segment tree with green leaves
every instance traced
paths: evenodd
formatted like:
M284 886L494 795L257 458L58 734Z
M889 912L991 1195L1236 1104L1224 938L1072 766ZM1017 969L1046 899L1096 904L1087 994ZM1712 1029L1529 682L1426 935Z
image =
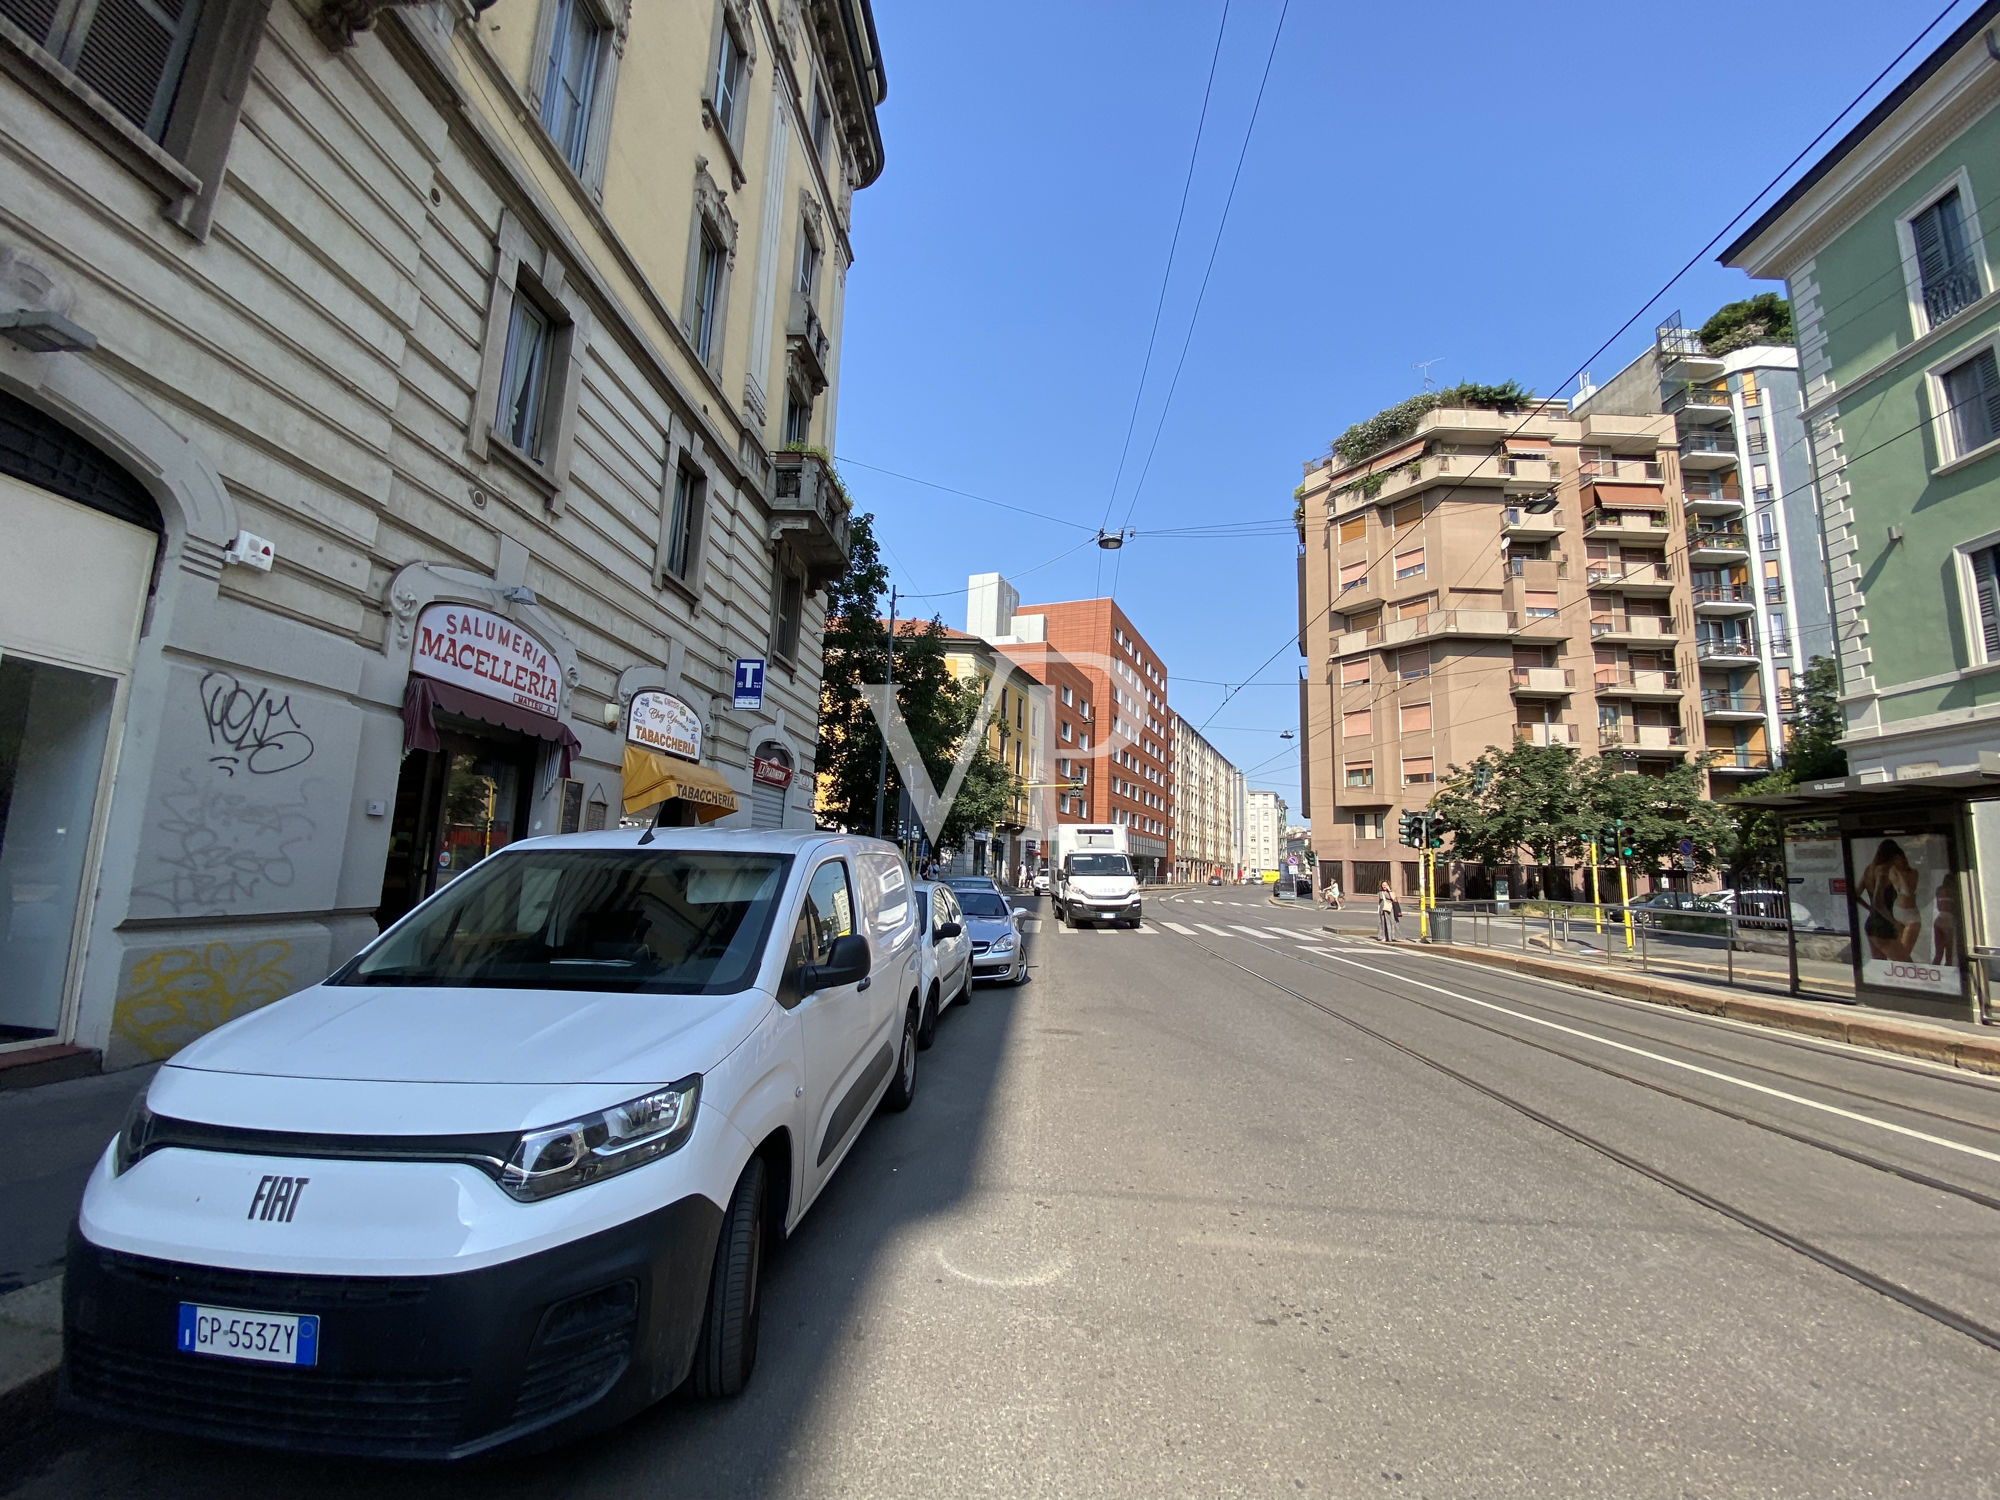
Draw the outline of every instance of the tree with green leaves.
M1625 769L1618 757L1606 755L1585 762L1577 789L1582 816L1591 835L1615 819L1623 821L1623 839L1633 850L1633 862L1638 869L1655 872L1683 861L1679 846L1686 840L1693 874L1711 875L1734 847L1735 831L1729 812L1709 799L1706 784L1706 758L1676 761L1662 776L1641 775ZM1616 863L1619 851L1599 849L1600 864Z
M1703 324L1698 335L1707 354L1717 356L1755 345L1788 345L1794 343L1795 333L1791 304L1773 292L1765 292L1750 298L1724 304Z
M1450 766L1431 803L1440 831L1449 839L1450 857L1492 868L1513 864L1524 849L1543 870L1545 887L1551 869L1577 853L1587 832L1578 799L1579 755L1568 746L1518 743L1506 750L1490 745L1466 767Z
M872 832L883 737L868 704L868 689L888 679L887 570L872 532L872 514L862 513L852 518L850 563L846 575L829 589L824 632L820 739L815 766L819 784L818 812L822 821L847 831ZM945 658L948 637L941 620L897 622L894 670L897 704L935 787L941 788L950 774L960 745L976 719L980 696L977 685L960 683ZM984 742L976 753L940 843L949 848L973 828L991 826L1005 810L1012 783ZM894 819L903 778L891 759L883 795L886 823ZM997 778L1009 791L992 790Z

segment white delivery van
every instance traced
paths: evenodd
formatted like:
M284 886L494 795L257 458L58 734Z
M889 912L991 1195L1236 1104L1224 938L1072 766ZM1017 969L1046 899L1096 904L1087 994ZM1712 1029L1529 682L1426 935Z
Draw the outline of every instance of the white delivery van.
M1076 928L1086 921L1106 921L1136 927L1141 924L1142 900L1130 860L1127 829L1119 825L1059 825L1057 832L1057 860L1054 874L1053 903L1058 917Z

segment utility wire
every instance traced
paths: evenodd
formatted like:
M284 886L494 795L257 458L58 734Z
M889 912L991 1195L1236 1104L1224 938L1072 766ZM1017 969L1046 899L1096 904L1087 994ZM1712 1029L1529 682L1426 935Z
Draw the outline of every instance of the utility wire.
M911 483L952 494L984 504L1075 529L1090 532L1094 541L1095 529L1065 517L1056 516L1000 501L950 486L884 468L842 455L836 455L836 463L863 468Z

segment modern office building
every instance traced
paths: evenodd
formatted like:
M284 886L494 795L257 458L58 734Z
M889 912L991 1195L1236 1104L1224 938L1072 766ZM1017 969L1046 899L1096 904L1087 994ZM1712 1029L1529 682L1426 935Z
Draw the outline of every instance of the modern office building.
M1689 570L1742 571L1751 555L1744 527L1685 506L1676 417L1571 411L1561 400L1478 407L1456 391L1418 397L1352 429L1327 457L1309 464L1299 490L1301 642L1308 659L1302 718L1305 794L1323 881L1338 877L1347 891L1373 890L1389 879L1402 894L1418 890L1418 859L1394 843L1400 812L1426 806L1439 778L1487 748L1521 742L1618 755L1636 773L1657 774L1705 746L1698 684L1716 646L1740 645L1740 664L1755 666L1747 632L1722 636L1700 656ZM1768 753L1760 714L1739 749L1752 765Z
M1174 712L1171 716L1174 762L1173 795L1176 857L1173 876L1180 882L1205 883L1212 875L1231 881L1241 878L1245 857L1246 783L1244 773L1227 760L1195 727Z
M629 808L634 754L677 817L808 826L820 687L820 591L848 565L848 504L820 451L832 447L853 197L883 170L876 110L887 86L867 0L641 6L532 0L490 7L217 0L79 5L0 0L0 80L9 149L0 158L0 783L1 1065L25 1048L61 1065L154 1061L219 1023L317 980L435 888L515 838L613 824ZM765 660L760 707L734 707L738 659Z

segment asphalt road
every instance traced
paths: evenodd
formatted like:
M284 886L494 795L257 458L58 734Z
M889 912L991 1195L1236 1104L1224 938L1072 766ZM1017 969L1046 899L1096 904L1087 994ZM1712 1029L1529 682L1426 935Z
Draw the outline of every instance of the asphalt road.
M909 1496L1007 1495L1972 1496L2000 1493L2000 1283L2000 1086L1946 1070L1536 983L1322 930L1320 913L1268 905L1255 890L1206 888L1151 902L1143 931L1038 930L1033 984L986 990L944 1019L909 1113L875 1121L833 1187L770 1267L760 1366L750 1392L730 1404L668 1403L606 1436L546 1458L448 1472L308 1462L70 1424L18 1460L9 1493L211 1500L230 1495Z

